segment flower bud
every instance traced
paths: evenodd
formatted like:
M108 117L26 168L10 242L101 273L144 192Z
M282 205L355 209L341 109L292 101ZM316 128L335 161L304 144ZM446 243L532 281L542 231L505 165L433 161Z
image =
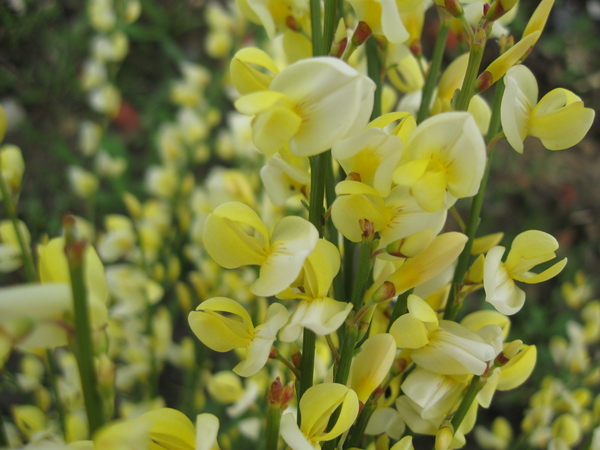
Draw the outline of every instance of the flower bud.
M519 0L496 0L491 6L485 14L486 16L486 20L490 22L496 21L513 8Z
M454 434L454 428L450 422L444 422L436 434L435 443L435 450L448 450L452 441Z
M356 47L361 45L372 35L372 31L368 24L364 21L360 21L352 36L352 45Z
M457 0L435 0L435 3L439 6L445 9L451 15L456 18L460 17L465 13L459 1Z

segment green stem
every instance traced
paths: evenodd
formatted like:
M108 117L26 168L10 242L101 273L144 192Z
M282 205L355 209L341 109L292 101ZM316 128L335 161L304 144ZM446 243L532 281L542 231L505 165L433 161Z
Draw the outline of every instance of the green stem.
M480 220L481 211L491 167L494 151L491 147L484 174L478 193L473 197L466 228L466 233L468 240L463 250L458 259L444 315L444 320L453 320L456 316L460 308L460 304L456 304L459 292L468 267L472 245ZM497 133L500 126L500 106L505 86L501 79L496 85L492 114L486 137L486 140L491 141Z
M0 412L0 448L8 448L9 443L5 428L1 411Z
M335 372L334 381L333 382L346 385L349 375L352 361L354 354L354 350L358 337L358 327L352 322L352 312L346 323L340 350L340 360ZM324 443L323 450L334 450L337 446L340 437L337 438ZM341 408L337 408L331 416L329 422L329 428L333 427L338 420Z
M279 406L268 405L267 414L266 441L265 446L265 450L277 450L278 446L279 438L279 433L281 417L281 411Z
M300 378L300 374L291 362L286 359L285 357L278 353L276 358L275 359L279 361L283 364L293 373L297 380Z
M74 307L74 319L75 331L73 349L78 363L82 388L89 427L90 437L104 424L102 402L97 387L98 386L94 362L94 353L89 316L89 310L85 283L84 262L85 242L75 242L67 229L67 244L65 248L69 266Z
M358 335L358 328L353 324L348 323L346 327L343 340L340 351L340 362L335 373L334 381L341 384L345 384L348 379L355 346Z
M344 281L346 299L350 296L354 271L355 257L355 243L345 238L343 239L344 253L342 263L342 268L344 275Z
M331 49L332 44L334 37L338 20L338 0L324 0L324 23L323 42L322 55L328 55Z
M479 28L475 39L470 48L469 60L464 80L456 101L455 107L454 109L458 111L467 111L470 103L470 101L475 92L475 85L477 77L479 73L481 61L485 50L486 40L485 31Z
M485 381L480 381L480 376L474 376L458 408L454 414L453 414L451 422L455 432L459 427L467 413L480 390L482 389L485 384Z
M367 289L371 274L372 264L373 242L372 238L365 238L361 244L357 270L352 291L351 301L353 305L353 309L356 313L360 310L363 304L364 295Z
M359 447L366 428L369 420L372 414L376 408L376 403L369 401L367 403L359 415L357 420L355 424L350 433L349 437L346 441L344 445L344 449L355 448Z
M323 235L324 198L325 188L325 183L327 176L328 168L331 163L331 152L327 151L310 158L311 174L311 185L309 203L309 220L317 229L321 238Z
M409 289L409 290L398 296L393 310L392 311L388 325L387 331L388 333L390 329L395 320L407 312L407 300L409 295L412 294L414 289Z
M381 115L382 107L382 92L383 88L382 77L382 62L380 52L379 45L375 37L371 36L366 42L366 46L365 50L367 55L367 68L368 76L375 82L376 88L374 96L374 102L371 117L371 121Z
M310 0L310 8L311 26L312 40L313 56L320 56L324 55L323 50L322 40L321 17L321 7L320 0Z
M56 366L53 355L51 350L47 348L46 351L46 359L48 367L50 384L51 390L54 398L55 404L56 409L58 414L60 430L62 434L63 438L66 438L66 426L65 413L62 402L59 395L59 391L57 383L57 373Z
M23 235L16 212L16 207L12 200L11 194L8 189L5 182L4 177L0 175L0 189L7 213L13 225L18 242L22 255L24 268L27 280L27 281L32 282L36 281L37 277L32 255Z
M300 365L300 386L298 394L298 399L301 399L304 394L313 384L314 370L315 352L316 336L314 332L304 327L302 351L302 357ZM300 414L298 414L298 421L300 421Z
M430 106L438 79L445 50L447 38L449 33L450 25L450 16L446 11L438 7L438 11L440 18L440 24L429 71L422 93L422 98L419 110L417 116L417 123L420 123L428 117Z

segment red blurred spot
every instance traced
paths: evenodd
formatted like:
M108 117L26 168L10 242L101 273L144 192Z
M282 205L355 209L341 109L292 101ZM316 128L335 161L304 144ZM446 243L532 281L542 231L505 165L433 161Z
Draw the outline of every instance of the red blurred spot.
M127 133L131 133L140 127L140 123L139 115L136 109L132 106L127 101L123 100L121 103L119 111L116 117L113 122L120 128Z

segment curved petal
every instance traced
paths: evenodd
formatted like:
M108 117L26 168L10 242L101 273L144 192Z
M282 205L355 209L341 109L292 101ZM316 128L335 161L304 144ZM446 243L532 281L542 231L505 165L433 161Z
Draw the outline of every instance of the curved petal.
M501 105L501 117L502 127L506 137L511 146L519 153L523 153L523 142L529 131L530 123L530 116L538 97L538 88L536 79L532 72L526 67L522 65L518 65L509 69L504 79L505 86L506 86Z
M366 340L361 347L362 351L354 357L350 371L350 381L349 385L356 393L360 401L365 404L372 392L381 384L388 373L394 360L396 352L396 343L392 335L387 333L383 333L374 335Z
M455 232L449 232L436 237L426 250L412 258L410 258L395 272L387 279L394 284L396 289L396 293L400 294L413 287L417 286L426 282L443 272L446 268L456 260L466 244L467 238L464 234Z
M551 234L536 230L528 230L518 235L513 240L509 254L507 256L505 264L511 274L521 274L529 270L536 265L548 261L555 257L555 252L559 246L558 242Z
M341 407L338 419L330 431L318 437L317 440L322 441L327 441L335 438L339 436L351 427L358 415L359 409L359 401L355 392L351 389L349 389L346 394Z
M356 194L344 195L337 197L332 206L331 211L331 218L336 228L344 237L353 242L360 242L362 239L363 230L360 224L362 220L369 220L373 225L374 231L379 231L386 225L387 221L383 201L378 195L374 197Z
M274 106L265 111L258 114L252 122L252 135L253 143L260 152L268 156L272 156L277 152L283 149L300 129L304 120L295 112L291 109L287 107Z
M161 408L144 413L138 420L147 421L150 423L150 440L160 448L166 448L174 450L195 450L196 432L195 427L187 416L179 411L171 408Z
M530 375L535 367L537 356L537 349L535 345L530 346L523 346L525 348L500 369L500 376L497 389L503 391L513 389L521 385Z
M409 313L401 316L393 323L390 329L390 333L395 339L397 348L402 348L417 349L429 344L429 336L426 328L423 322L418 319L413 315Z
M340 252L336 246L330 242L324 239L319 239L313 253L309 256L304 264L304 284L305 292L309 297L314 298L323 297L327 296L333 280L340 270L341 262Z
M211 450L214 446L216 442L219 428L219 419L212 414L206 413L197 415L196 420L196 441L195 450Z
M580 142L590 129L595 117L594 109L584 108L583 103L579 101L565 106L554 112L539 116L535 115L536 111L534 111L529 132L530 135L540 138L544 146L550 150L562 150L573 146Z
M256 238L250 236L235 223L231 219L220 217L214 214L209 214L204 224L202 233L204 246L208 254L214 259L216 263L225 268L230 269L239 267L243 265L260 265L264 262L266 255L264 248Z
M333 413L337 408L346 398L349 388L339 383L324 383L315 385L308 389L300 400L299 407L302 417L300 428L304 435L312 440L323 433L327 426L330 418Z
M313 251L319 238L319 234L314 225L302 218L295 216L286 216L276 225L271 238L271 247L270 252L261 267L259 277L250 287L251 292L259 296L272 296L286 289L298 276L306 259Z
M567 258L563 259L549 268L545 270L539 274L535 274L528 272L524 274L519 277L513 275L513 279L529 284L533 284L543 282L559 274L563 270L567 263Z
M284 440L292 450L314 450L314 448L305 436L300 430L292 413L287 413L282 416L280 424L280 434Z

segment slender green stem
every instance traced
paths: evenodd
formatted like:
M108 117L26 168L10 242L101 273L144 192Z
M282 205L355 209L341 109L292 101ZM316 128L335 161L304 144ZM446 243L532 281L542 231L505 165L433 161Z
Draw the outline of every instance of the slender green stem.
M27 280L30 282L34 282L37 278L35 267L30 249L29 249L21 228L19 225L19 220L16 213L16 207L13 202L11 194L7 187L3 176L0 176L0 189L7 213L13 225L18 242L22 255L24 268Z
M0 411L0 448L8 448L9 443L8 439L4 425L3 416L2 418L2 414Z
M343 239L344 253L342 263L342 268L344 275L344 282L346 298L348 298L352 290L352 282L354 274L355 254L355 243L345 238Z
M267 412L267 418L266 437L265 450L277 450L278 447L280 423L282 414L279 406L268 405Z
M347 320L340 351L340 360L334 375L334 383L346 384L349 376L352 360L353 359L355 346L358 339L358 329L351 317ZM324 443L323 450L332 450L336 448L340 437ZM331 415L329 422L329 427L332 428L339 418L340 408L339 408Z
M323 236L324 195L325 191L325 183L327 176L328 168L331 163L331 152L327 151L310 158L311 172L311 186L309 202L309 220L317 229L320 236Z
M354 348L358 337L358 328L353 324L347 324L344 336L344 340L342 343L340 351L340 362L335 373L334 381L337 383L344 384L347 382L349 376L350 368L354 352Z
M85 242L74 242L67 231L67 243L65 250L68 259L74 305L74 312L75 334L73 348L78 364L84 400L88 420L90 436L94 434L105 422L103 415L102 401L97 388L98 384L94 364L94 352L92 339L84 271L84 264Z
M288 360L285 357L278 353L276 358L275 359L279 361L287 367L294 375L298 380L300 378L300 374L297 370L295 366Z
M348 438L344 444L344 449L355 448L360 447L361 441L363 436L369 420L372 414L376 408L376 403L368 401L363 409L359 415L356 422L351 431Z
M321 237L323 234L324 194L326 176L328 172L328 167L331 163L331 152L328 151L310 158L311 170L311 185L309 211L309 221L316 227ZM310 386L312 386L314 373L315 347L316 338L315 333L307 329L304 329L301 366L301 375L298 396L299 400ZM299 414L297 419L300 420Z
M452 215L458 224L462 232L464 233L466 229L466 226L463 220L455 206L450 207L450 211Z
M440 24L428 75L422 93L422 98L419 110L417 116L417 123L420 123L428 117L430 106L438 79L445 50L447 38L449 33L450 23L450 16L446 11L438 7L440 19Z
M338 20L338 4L337 0L324 0L324 21L323 40L323 44L322 55L328 55L331 49L332 44Z
M310 0L310 6L311 28L312 38L313 56L320 56L324 55L323 50L322 40L321 17L321 5L320 0Z
M463 250L458 259L444 315L444 319L449 320L453 320L458 312L461 305L456 303L463 280L468 267L472 245L479 224L482 207L494 152L492 147L490 151L485 170L480 186L479 192L473 197L466 227L466 233L468 240ZM486 139L491 141L497 133L500 125L500 108L503 92L504 94L504 84L501 79L496 85L491 119Z
M331 334L325 336L326 340L327 343L330 349L332 356L334 359L336 365L339 365L340 361L340 359L339 354L331 337Z
M481 61L484 53L486 42L486 38L485 31L480 28L477 32L476 38L470 48L469 60L464 80L456 101L455 107L454 109L458 111L467 111L471 100L475 92L475 85L477 77L479 73Z
M298 399L302 398L304 394L313 384L314 370L315 352L316 336L314 332L304 327L302 351L302 357L300 365L300 388L298 394Z
M57 382L57 372L53 354L51 349L46 349L46 359L48 367L50 386L54 399L56 409L58 414L60 430L62 434L63 438L66 438L66 424L65 413L61 399L59 393Z
M382 92L383 88L382 77L382 60L379 45L375 37L372 36L366 41L367 67L368 76L375 82L376 88L374 96L374 102L371 117L371 121L381 115L382 107Z
M358 312L361 308L363 304L364 295L367 289L367 286L370 280L372 267L373 263L372 259L373 247L373 242L372 238L365 238L361 244L359 256L358 265L353 287L351 300L352 302L354 311Z
M482 389L485 384L485 381L480 381L480 376L474 376L457 410L453 415L451 422L456 433L456 431L462 422L467 413L480 390Z
M407 302L408 296L412 293L414 289L409 289L409 290L398 296L390 317L387 329L388 333L392 325L396 319L407 312Z

